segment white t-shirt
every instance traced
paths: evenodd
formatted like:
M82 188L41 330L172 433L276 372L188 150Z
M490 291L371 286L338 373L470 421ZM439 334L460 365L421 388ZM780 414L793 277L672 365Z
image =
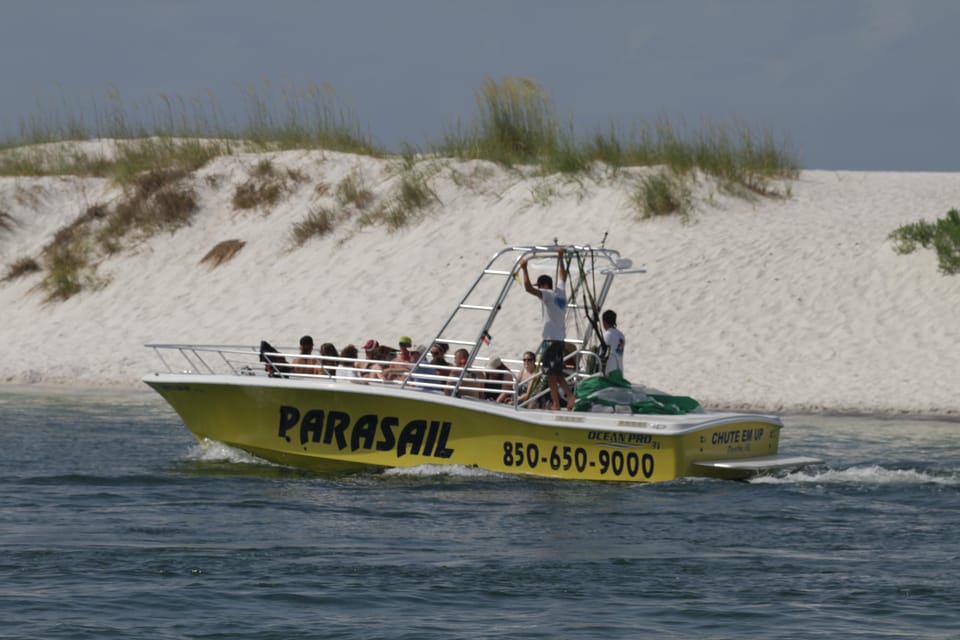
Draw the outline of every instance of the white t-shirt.
M545 290L540 290L544 321L543 340L561 341L565 339L565 313L567 305L567 300L565 292L565 281L559 280L556 287L553 291Z
M358 371L354 367L347 364L341 364L336 367L335 374L335 378L340 379L358 378L359 376Z
M603 338L609 349L609 353L604 373L607 375L614 370L618 369L623 370L623 361L625 342L625 336L617 327L610 327L604 333Z

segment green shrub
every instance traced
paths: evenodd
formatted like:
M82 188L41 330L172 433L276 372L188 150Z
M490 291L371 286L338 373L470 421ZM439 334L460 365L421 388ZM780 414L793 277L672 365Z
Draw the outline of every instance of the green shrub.
M960 274L960 212L956 209L950 209L944 218L939 219L934 223L928 223L924 220L902 226L890 233L888 237L894 244L895 251L900 254L905 254L914 252L918 245L924 248L934 248L937 254L939 271L946 275Z
M53 242L44 249L44 255L46 270L46 274L41 284L42 288L47 292L47 301L66 300L81 291L88 280L87 275L90 269L89 252L88 246L78 238L69 238L59 232L55 237Z
M96 282L89 241L93 228L106 218L108 212L104 204L93 204L74 220L56 231L52 239L42 250L42 259L46 273L40 287L47 292L47 300L65 300L80 292L87 285ZM26 273L35 266L40 269L34 260L31 266L32 259L27 258L22 260L20 267Z

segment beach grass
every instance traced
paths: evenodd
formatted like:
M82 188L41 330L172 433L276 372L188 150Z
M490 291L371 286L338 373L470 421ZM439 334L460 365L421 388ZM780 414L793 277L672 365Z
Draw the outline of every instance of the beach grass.
M97 275L97 264L102 258L119 252L129 246L164 231L172 232L190 223L198 207L195 191L189 183L190 173L182 169L155 169L138 175L134 183L126 188L124 196L110 207L101 203L93 204L71 222L58 229L51 240L41 251L41 264L45 273L40 285L48 301L65 300L85 289L102 287L107 283ZM34 258L26 257L18 260L17 276L32 272L30 265ZM11 265L8 277L16 272Z
M19 122L18 133L0 142L0 175L76 175L110 177L125 184L141 171L172 167L193 170L217 156L252 150L323 149L380 157L390 154L376 145L353 111L329 85L300 87L264 82L244 87L242 117L226 117L212 93L188 99L160 93L154 100L128 103L114 88L87 105L62 100ZM477 111L469 124L455 123L437 144L428 145L425 151L454 158L490 160L507 166L535 165L545 173L583 173L598 161L613 167L665 165L681 177L696 169L715 176L733 192L741 190L762 195L777 195L770 182L796 178L800 164L789 143L766 130L759 133L737 121L725 126L707 122L695 131L662 115L653 125L642 123L624 131L616 123L585 137L578 135L571 124L564 124L546 91L535 79L508 77L498 81L488 77L475 93ZM116 153L85 152L53 142L107 140L116 141ZM403 142L400 157L413 157L417 147Z
M235 209L247 210L252 209L260 209L267 212L282 199L284 195L290 192L294 185L306 179L303 173L294 169L278 170L270 159L261 159L252 169L247 180L235 188L232 203Z
M301 247L314 237L322 237L330 233L335 229L337 218L336 212L328 208L322 207L315 210L310 211L302 220L294 224L291 231L291 239L294 247Z
M351 206L361 211L367 209L375 199L373 191L367 187L363 175L360 171L356 170L349 174L338 183L335 189L335 197L338 203L342 206Z
M297 149L326 149L379 157L386 153L374 144L369 132L364 131L353 111L341 102L331 87L310 85L303 89L287 85L275 87L265 82L246 86L243 94L245 114L241 118L225 116L212 93L189 100L160 93L154 101L127 103L114 88L90 104L71 104L64 98L52 106L38 105L38 114L20 120L17 133L0 142L0 175L17 176L71 175L110 177L123 184L139 172L160 167L196 169L215 157L241 151ZM80 151L57 143L108 139L116 142L116 153Z
M104 216L105 220L96 233L96 237L103 250L108 254L117 253L123 246L124 240L133 233L143 237L148 237L163 231L171 232L189 224L198 207L195 190L189 184L190 171L179 168L150 170L137 176L133 185L124 198L114 206L113 210Z
M655 173L642 177L633 192L632 197L634 204L643 217L648 217L673 214L679 214L686 220L691 204L691 192L687 181L680 175L667 167Z
M770 131L756 132L739 121L724 125L706 122L700 130L693 131L663 115L653 125L641 124L624 133L615 124L584 139L577 138L572 126L563 126L545 91L535 81L523 78L507 78L500 82L488 78L476 95L478 114L470 125L457 124L446 136L438 148L439 153L454 157L491 160L510 166L517 164L533 164L541 166L545 172L576 173L586 171L595 160L613 167L666 165L677 175L685 175L697 169L714 176L724 184L737 185L757 194L770 195L770 180L795 179L799 173L799 161L788 140L780 140Z

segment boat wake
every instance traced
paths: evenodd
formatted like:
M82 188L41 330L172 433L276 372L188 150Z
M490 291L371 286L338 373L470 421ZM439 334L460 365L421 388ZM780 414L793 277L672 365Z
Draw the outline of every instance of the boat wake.
M508 478L513 476L479 468L462 465L434 465L426 464L411 467L386 469L382 475L394 477L414 477L427 478L442 477L465 478Z
M755 484L834 484L879 485L916 485L929 484L952 487L960 485L960 474L956 469L946 470L889 469L876 465L850 467L846 469L802 470L782 475L772 476L758 476L748 481Z
M192 462L249 464L269 466L279 466L244 451L216 441L205 439L191 447L185 458Z

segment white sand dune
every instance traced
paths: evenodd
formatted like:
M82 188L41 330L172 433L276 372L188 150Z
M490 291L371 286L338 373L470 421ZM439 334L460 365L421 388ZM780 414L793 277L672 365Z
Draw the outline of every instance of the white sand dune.
M789 187L790 198L748 200L726 196L708 178L699 181L689 222L674 216L639 221L629 195L641 171L599 172L591 178L537 177L483 162L423 161L418 167L439 199L418 222L393 233L382 225L361 226L358 213L331 234L292 250L290 228L313 208L336 207L335 188L351 173L384 200L399 181L399 162L334 153L304 151L219 157L191 177L201 207L191 226L137 243L98 265L108 285L61 302L44 303L39 273L0 284L0 382L139 387L139 377L160 367L145 342L168 342L293 345L304 332L340 347L374 337L391 344L402 334L429 341L485 261L506 244L547 243L599 244L608 231L607 245L647 267L649 273L620 279L608 300L627 336L626 375L631 380L696 397L707 406L782 411L837 411L960 414L960 277L940 275L932 251L897 256L886 236L897 226L923 218L932 221L960 204L960 173L873 173L806 171ZM22 255L37 256L54 233L93 204L118 199L122 192L104 180L72 178L1 178L0 209L16 222L0 234L0 265L4 268ZM302 176L279 203L268 210L237 211L230 202L237 186L247 180L258 162L268 158L278 170L293 170ZM517 290L510 299L524 328L511 335L498 334L492 350L510 358L536 345L540 311L536 301ZM214 269L199 261L217 242L237 238L247 243L235 258Z

